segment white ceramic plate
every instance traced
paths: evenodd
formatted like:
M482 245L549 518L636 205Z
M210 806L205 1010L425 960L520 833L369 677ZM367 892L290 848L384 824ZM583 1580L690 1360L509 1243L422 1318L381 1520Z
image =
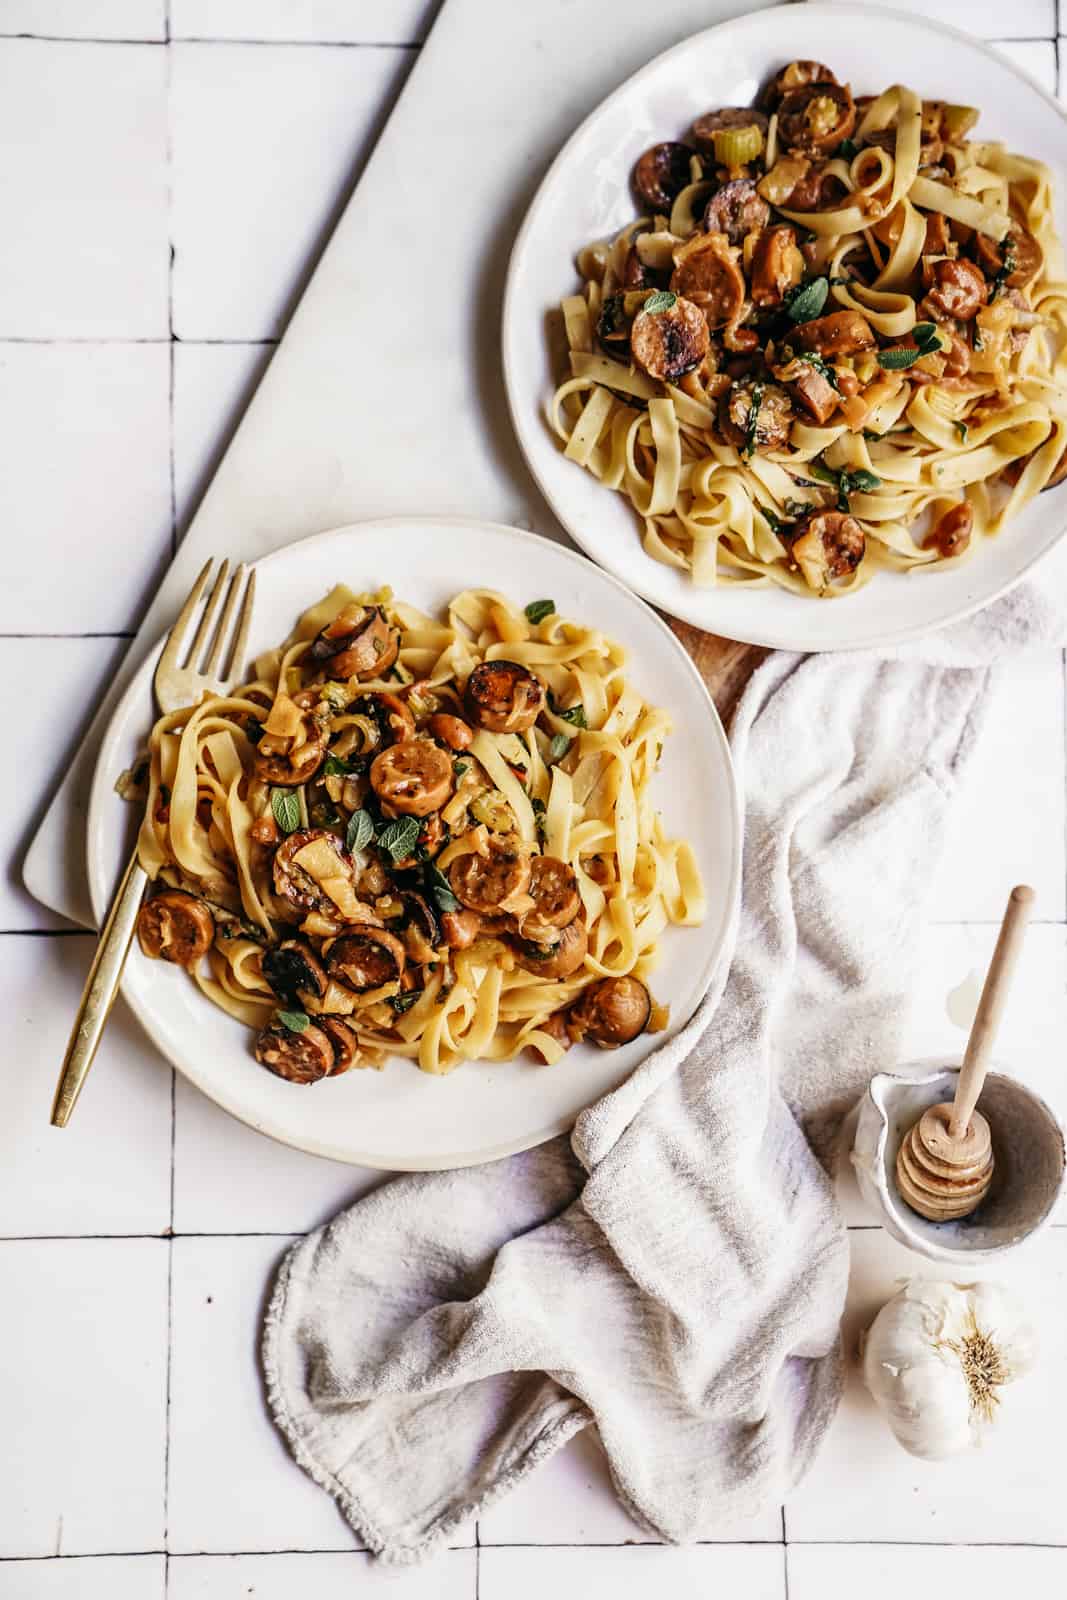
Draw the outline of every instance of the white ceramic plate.
M875 92L902 80L921 93L981 107L980 133L1051 165L1056 182L1058 227L1064 236L1067 187L1067 119L1058 104L1007 60L956 30L908 16L855 6L804 4L752 13L698 34L653 61L606 100L574 134L551 167L520 230L511 258L504 309L503 360L512 416L529 466L563 524L586 552L654 604L704 629L738 640L803 651L853 648L898 642L936 629L989 603L1019 580L1056 542L1067 527L1067 487L1040 496L999 536L958 569L914 574L884 573L854 595L830 602L812 601L773 587L698 589L686 575L652 560L641 547L638 522L628 502L563 457L544 417L556 380L546 336L546 316L578 285L573 261L580 246L616 231L635 215L628 179L635 160L651 143L680 137L696 114L721 105L749 105L766 77L793 58L822 59L858 93Z
M676 723L656 783L657 799L669 830L693 840L708 893L709 915L702 929L669 929L662 940L664 959L654 985L657 999L670 1004L672 1030L681 1026L696 1008L729 936L740 876L741 821L729 750L715 708L689 657L663 623L619 583L580 556L531 534L498 525L443 518L396 519L345 527L284 548L257 564L259 590L248 659L287 636L298 614L341 580L358 589L389 583L398 595L432 613L465 585L495 588L522 602L551 596L563 614L588 619L630 649L632 678L647 698L670 709ZM250 1032L206 1001L179 969L146 959L134 945L122 990L151 1037L175 1066L224 1109L269 1136L313 1153L356 1164L391 1169L426 1170L474 1164L527 1148L569 1128L580 1110L623 1081L654 1045L646 1036L613 1053L576 1046L552 1069L525 1062L462 1065L446 1078L427 1076L399 1057L382 1072L360 1071L308 1088L275 1078L253 1060ZM99 924L132 843L136 817L114 792L115 780L130 766L154 719L151 684L160 645L138 673L120 703L103 743L91 793L88 832L88 878Z

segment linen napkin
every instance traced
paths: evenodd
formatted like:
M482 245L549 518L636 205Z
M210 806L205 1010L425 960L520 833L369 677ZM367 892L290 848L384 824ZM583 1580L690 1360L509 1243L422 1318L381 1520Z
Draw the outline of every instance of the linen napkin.
M1063 559L1043 565L1041 584L1019 588L974 619L900 651L804 657L775 652L754 675L739 705L730 735L746 802L745 866L735 953L692 1020L617 1089L581 1115L571 1137L473 1170L398 1178L295 1246L280 1268L264 1331L263 1358L271 1410L298 1463L332 1495L365 1545L392 1563L422 1560L586 1425L599 1428L617 1494L636 1521L658 1538L678 1542L712 1534L722 1520L779 1500L806 1469L836 1409L843 1373L838 1327L847 1281L848 1245L827 1169L835 1127L874 1071L895 1065L910 996L922 903L1001 659L1023 648L1062 641Z

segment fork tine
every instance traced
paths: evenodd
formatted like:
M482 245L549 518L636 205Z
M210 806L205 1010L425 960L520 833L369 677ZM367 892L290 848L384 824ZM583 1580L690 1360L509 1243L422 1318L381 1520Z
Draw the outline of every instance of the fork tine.
M226 675L228 680L234 680L239 676L247 647L253 612L256 587L256 572L254 568L249 569L242 567L241 572L248 571L248 578L239 619L238 630L227 662Z
M246 569L242 563L237 569L231 578L223 611L215 631L211 649L202 669L204 674L209 677L214 677L228 634L231 620Z
M181 610L170 632L159 662L159 669L166 669L177 665L183 639L187 631L208 579L213 563L213 559L209 559L197 577Z
M211 632L211 627L221 601L229 570L229 562L223 559L206 605L196 634L187 656L187 667L195 671Z

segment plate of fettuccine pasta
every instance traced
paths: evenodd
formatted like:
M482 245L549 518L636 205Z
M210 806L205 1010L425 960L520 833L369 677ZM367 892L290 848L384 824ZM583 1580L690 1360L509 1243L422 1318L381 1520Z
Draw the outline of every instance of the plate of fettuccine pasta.
M363 1165L420 1169L482 1161L534 1144L570 1126L582 1108L618 1084L692 1013L724 957L739 890L740 824L728 747L708 692L676 638L639 599L583 558L528 533L451 519L396 519L344 529L295 544L258 563L254 634L234 687L164 716L152 716L151 656L119 706L98 761L89 822L89 876L96 910L104 908L132 836L149 882L124 980L124 994L164 1053L207 1094L250 1125L306 1150Z
M653 602L707 630L742 640L799 649L834 649L895 642L932 630L991 601L1030 569L1067 527L1067 317L1064 253L1064 111L992 49L934 23L834 4L755 13L701 33L652 62L602 104L572 137L544 179L513 250L504 312L504 359L511 409L528 462L565 526L588 553Z

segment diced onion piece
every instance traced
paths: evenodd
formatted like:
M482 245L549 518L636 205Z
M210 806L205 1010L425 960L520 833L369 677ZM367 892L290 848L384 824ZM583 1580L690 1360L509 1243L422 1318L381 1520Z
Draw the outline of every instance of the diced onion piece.
M287 694L281 693L276 697L264 725L264 730L268 735L279 738L293 738L302 731L304 713Z

